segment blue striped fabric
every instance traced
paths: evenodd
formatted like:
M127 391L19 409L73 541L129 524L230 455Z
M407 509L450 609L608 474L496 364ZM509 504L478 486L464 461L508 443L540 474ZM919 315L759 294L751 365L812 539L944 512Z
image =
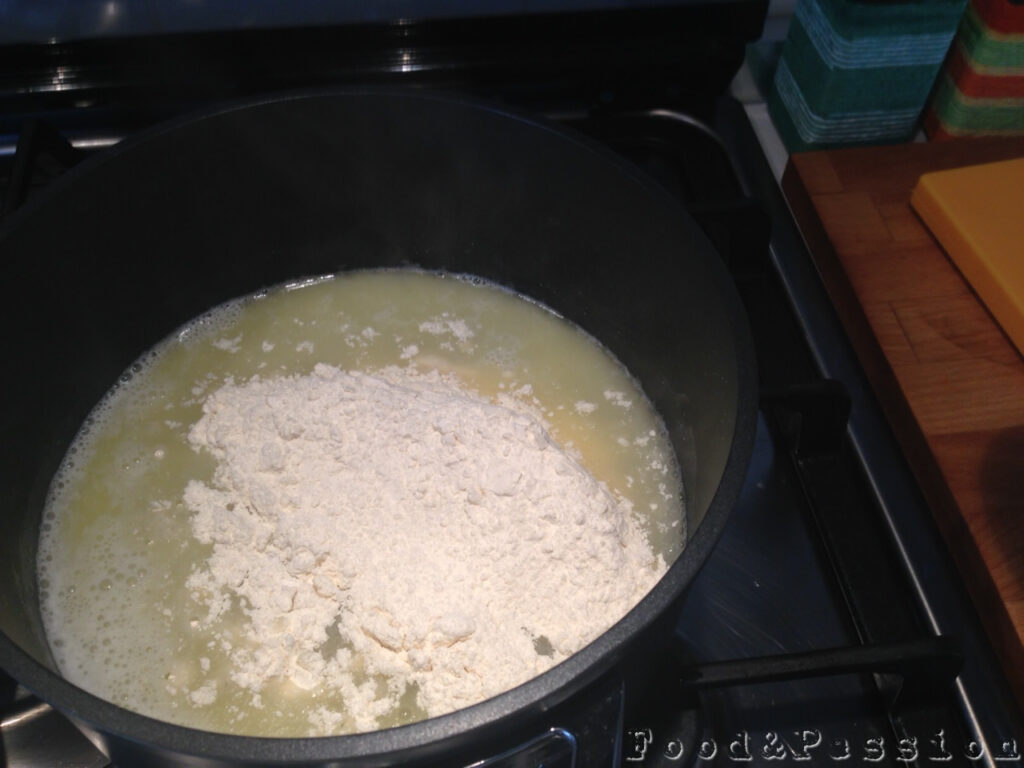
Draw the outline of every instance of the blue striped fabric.
M802 141L807 145L881 141L892 139L901 140L913 132L921 109L920 105L905 110L844 113L822 116L815 113L805 100L786 62L781 60L776 74L775 85L778 95Z
M768 99L769 110L789 151L846 145L906 141L912 137L926 101L950 45L967 0L907 0L885 3L867 3L854 0L798 0Z
M802 24L822 59L831 66L838 68L886 67L884 66L939 64L943 61L955 31L955 27L946 32L929 34L902 34L866 36L851 40L846 39L832 26L816 0L802 0L796 7L795 16Z

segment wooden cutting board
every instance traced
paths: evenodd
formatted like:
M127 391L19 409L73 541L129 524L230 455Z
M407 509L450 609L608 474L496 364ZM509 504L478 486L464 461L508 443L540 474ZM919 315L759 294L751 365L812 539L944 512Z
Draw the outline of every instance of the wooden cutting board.
M967 139L948 142L824 151L793 155L783 177L783 188L834 304L956 561L1000 657L1022 710L1024 706L1024 361L909 205L911 190L924 172L1024 156L1024 139Z

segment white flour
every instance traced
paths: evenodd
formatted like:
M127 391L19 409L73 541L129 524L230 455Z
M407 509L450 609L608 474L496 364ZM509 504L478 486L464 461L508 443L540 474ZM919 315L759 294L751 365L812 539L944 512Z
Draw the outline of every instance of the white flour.
M266 683L285 678L301 689L324 692L310 718L313 728L328 731L343 718L352 718L358 730L377 728L376 718L395 709L411 684L418 707L431 717L477 702L522 683L575 652L625 614L666 571L663 559L652 552L629 507L551 440L542 422L510 398L499 405L459 387L453 378L393 367L369 376L319 364L311 375L230 383L210 395L188 439L196 449L212 453L218 463L211 485L192 481L184 493L196 538L213 546L210 561L193 573L187 585L206 612L196 622L218 634L231 662L230 679L253 692L254 704ZM216 699L216 689L206 685L191 692L192 703L202 707ZM219 632L241 609L243 632Z

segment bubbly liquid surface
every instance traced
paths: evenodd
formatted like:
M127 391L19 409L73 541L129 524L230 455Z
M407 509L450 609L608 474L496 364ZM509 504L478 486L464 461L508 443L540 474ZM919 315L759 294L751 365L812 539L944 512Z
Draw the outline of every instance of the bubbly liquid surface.
M287 681L270 682L254 705L252 694L230 683L226 651L211 633L196 629L202 608L192 601L184 582L211 550L194 539L182 492L189 480L210 481L215 461L189 447L187 431L201 417L204 398L226 382L307 373L318 363L368 372L395 365L453 373L467 388L489 397L512 396L541 414L555 440L576 454L594 476L632 503L654 550L672 563L686 538L680 478L662 423L626 370L592 339L551 312L500 288L456 277L409 271L368 271L285 287L223 306L196 321L146 355L131 377L100 404L70 450L52 488L39 542L40 597L50 644L62 672L75 684L127 708L161 719L206 730L265 736L310 736L310 711L324 705L344 709L335 692L299 689ZM412 692L377 723L386 727L421 719ZM205 702L202 690L214 682L219 693L212 704Z

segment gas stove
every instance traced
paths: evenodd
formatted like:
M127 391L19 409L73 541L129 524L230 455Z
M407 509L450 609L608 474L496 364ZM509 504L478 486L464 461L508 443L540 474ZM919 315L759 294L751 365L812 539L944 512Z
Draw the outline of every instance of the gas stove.
M675 196L704 230L729 269L751 322L760 376L760 404L754 453L743 489L720 542L687 593L675 620L672 657L636 661L595 681L587 705L552 711L547 728L496 754L480 756L480 765L683 765L879 763L883 765L972 764L993 766L1020 763L1024 726L969 598L848 344L741 105L725 94L746 42L758 36L765 4L738 0L645 9L469 19L407 20L358 26L246 31L30 44L0 50L6 74L0 113L0 168L6 213L56 179L68 166L154 123L227 99L333 84L382 83L453 90L532 112L590 136L638 165ZM107 766L107 760L67 721L7 678L3 679L3 766Z

